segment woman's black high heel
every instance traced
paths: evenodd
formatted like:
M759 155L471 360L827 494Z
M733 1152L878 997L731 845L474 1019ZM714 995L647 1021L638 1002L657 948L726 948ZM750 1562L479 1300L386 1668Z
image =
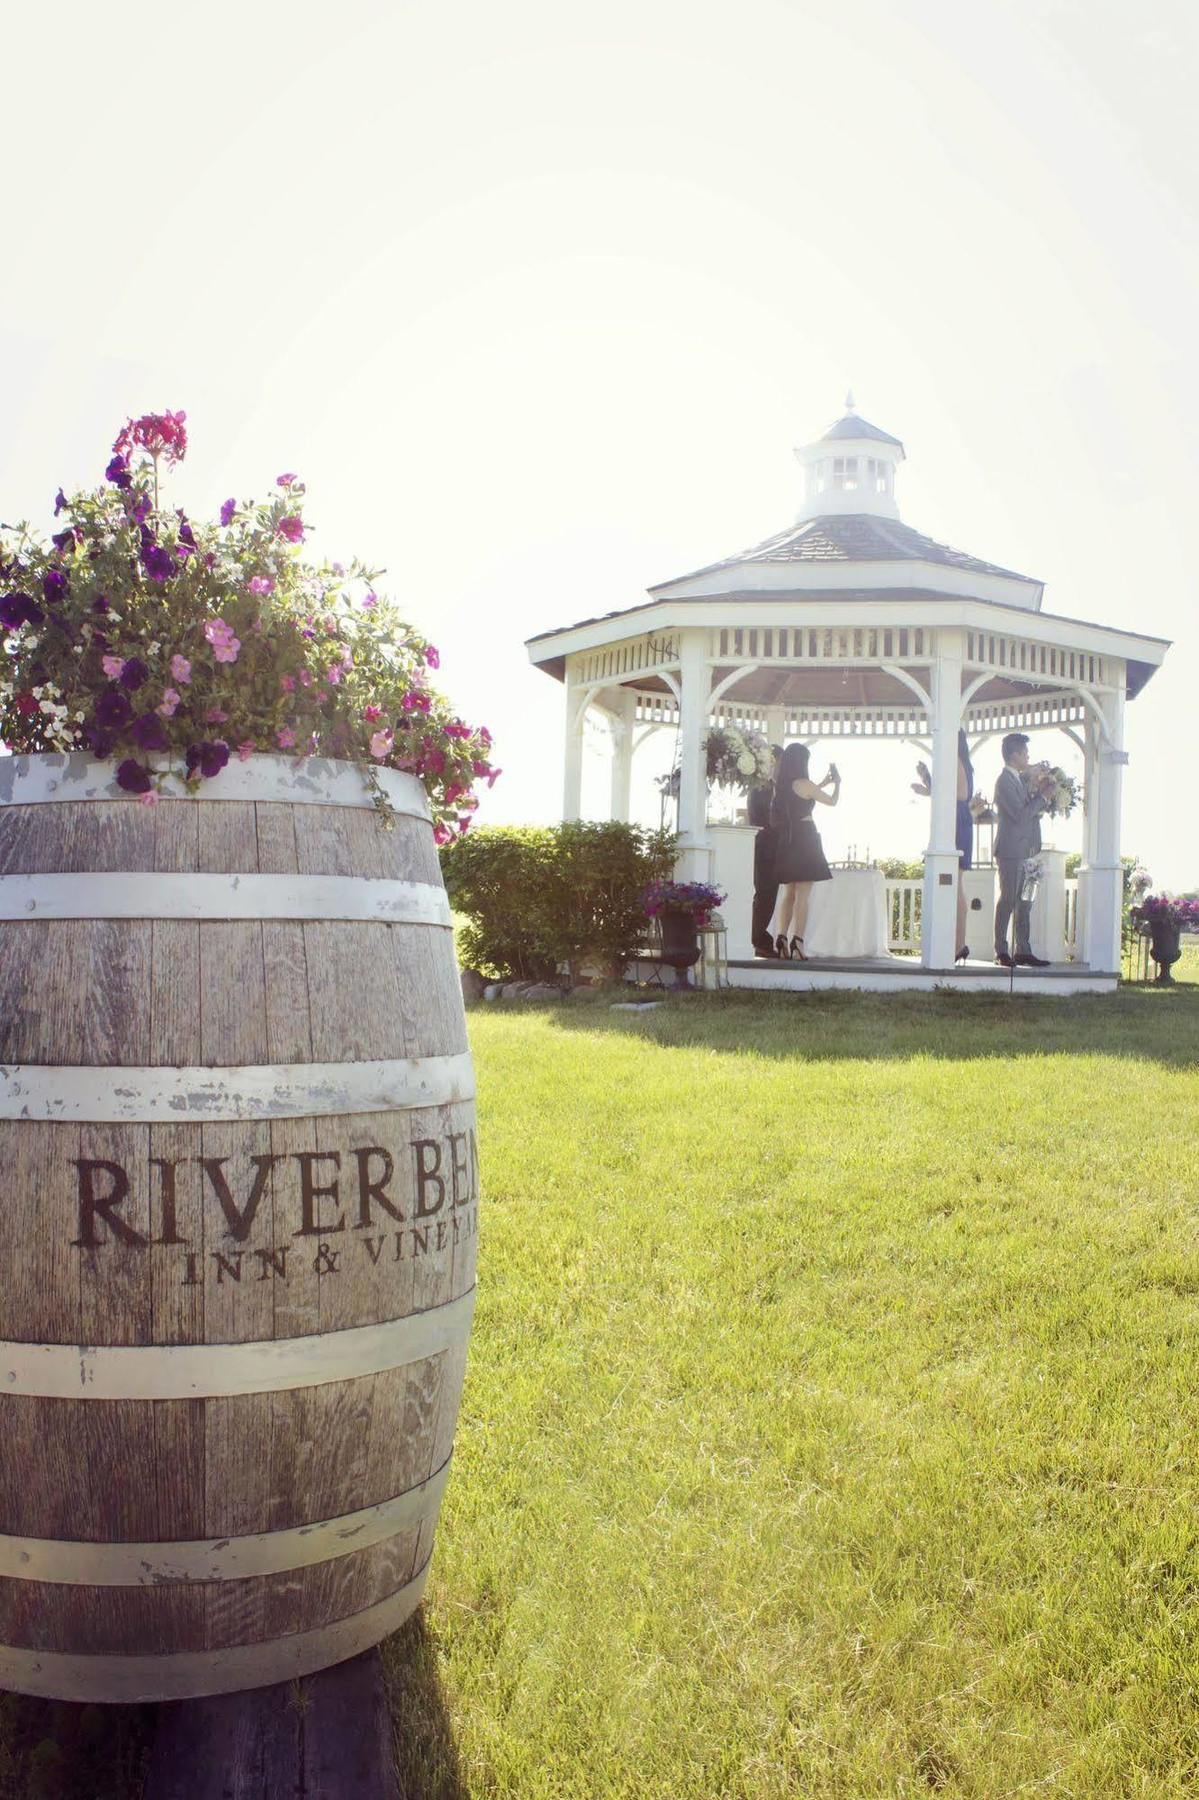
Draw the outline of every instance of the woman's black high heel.
M797 936L793 936L790 941L789 955L792 959L804 961L808 960L805 952L803 948L802 940Z
M785 935L781 934L775 939L775 949L778 959L787 960L790 955L787 939Z

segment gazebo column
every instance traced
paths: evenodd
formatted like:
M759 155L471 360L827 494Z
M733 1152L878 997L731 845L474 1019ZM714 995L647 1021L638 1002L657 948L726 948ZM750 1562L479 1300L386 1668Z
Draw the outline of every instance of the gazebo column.
M679 754L678 849L676 873L679 880L704 881L710 879L710 849L706 827L707 790L705 741L708 729L711 676L707 660L705 631L693 629L682 631L680 649Z
M583 747L583 735L586 707L581 704L584 695L580 689L568 683L566 690L566 705L564 763L564 783L562 816L564 821L576 821L581 818Z
M764 732L768 745L784 748L786 721L786 709L782 706L769 706L764 708Z
M1084 923L1083 959L1092 970L1103 972L1120 970L1123 898L1123 870L1120 858L1122 775L1128 756L1122 744L1125 706L1124 669L1119 668L1119 690L1105 696L1102 703L1107 732L1099 737L1094 775L1094 802L1088 785L1084 839L1091 847L1090 867L1085 871L1086 891L1082 908Z
M612 736L610 782L610 817L613 821L628 822L630 818L632 765L636 707L636 693L629 688L618 688L607 694L605 704Z
M956 955L956 905L960 861L956 845L956 815L958 740L962 708L962 683L965 643L962 630L941 629L936 634L936 658L932 672L931 716L930 722L932 737L930 837L925 857L921 928L921 961L925 968L953 969Z

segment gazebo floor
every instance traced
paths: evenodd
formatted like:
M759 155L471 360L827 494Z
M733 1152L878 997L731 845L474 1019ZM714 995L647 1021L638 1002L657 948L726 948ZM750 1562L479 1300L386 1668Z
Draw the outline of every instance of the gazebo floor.
M766 959L730 960L726 966L729 987L802 992L823 989L886 991L939 989L974 993L989 992L1067 996L1084 993L1114 994L1119 979L1115 973L1094 972L1079 963L1052 965L1042 969L1018 968L1013 972L992 963L972 960L944 970L927 969L912 956L856 959L812 958L805 962Z

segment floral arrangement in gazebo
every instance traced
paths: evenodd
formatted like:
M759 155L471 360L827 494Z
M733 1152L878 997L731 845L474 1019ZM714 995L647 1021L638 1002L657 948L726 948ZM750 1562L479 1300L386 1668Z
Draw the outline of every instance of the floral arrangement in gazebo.
M745 793L752 787L773 778L773 761L768 743L760 734L730 727L710 729L705 739L706 773L709 784ZM662 792L677 799L681 776L677 767L657 782Z
M188 443L183 411L131 418L117 437L101 487L55 498L57 529L46 544L26 525L0 531L0 619L7 664L0 671L0 738L15 753L89 751L99 759L117 759L117 784L152 805L167 774L180 773L193 789L229 763L259 753L318 755L412 772L426 785L439 843L467 830L477 804L476 783L495 780L490 733L462 722L430 682L439 654L374 587L379 572L361 564L306 560L305 486L293 472L278 475L274 497L259 501L226 500L215 523L161 504L160 473L182 462Z

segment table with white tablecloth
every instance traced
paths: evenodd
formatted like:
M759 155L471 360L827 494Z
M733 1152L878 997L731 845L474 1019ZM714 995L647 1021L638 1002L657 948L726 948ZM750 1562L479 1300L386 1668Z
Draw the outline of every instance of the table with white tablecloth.
M878 868L834 869L832 881L813 883L803 948L809 958L869 958L889 956L885 877Z

